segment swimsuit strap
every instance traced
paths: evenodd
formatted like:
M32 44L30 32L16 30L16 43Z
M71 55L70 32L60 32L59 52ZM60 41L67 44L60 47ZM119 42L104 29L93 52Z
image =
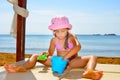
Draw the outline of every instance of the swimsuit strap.
M68 49L70 49L74 47L73 43L71 43L68 39Z

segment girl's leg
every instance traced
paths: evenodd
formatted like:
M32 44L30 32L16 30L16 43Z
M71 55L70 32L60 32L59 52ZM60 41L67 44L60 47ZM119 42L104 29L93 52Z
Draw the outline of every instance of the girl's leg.
M89 56L85 57L82 58L86 58L88 61L86 68L86 70L83 74L83 77L86 78L90 78L94 80L100 80L103 74L103 71L95 71L95 69L97 62L97 57L95 56Z
M87 78L89 78L95 80L100 80L101 79L103 75L103 71L99 71L91 70L87 70L83 73L82 77Z
M29 69L33 68L36 64L37 60L37 57L41 55L42 54L35 54L31 56L29 60L22 65L20 66L14 66L7 64L4 65L4 68L9 72L24 72L28 69ZM50 66L51 64L51 59L48 58L46 61L38 61L41 63L47 66Z
M81 59L81 57L77 57L73 59L69 61L69 62L63 74L65 74L69 73L71 69L76 68L81 68L82 66L82 68L86 66L87 62L87 61Z
M86 69L90 69L94 70L96 66L97 62L97 57L95 56L84 56L86 57L82 57L84 61L84 58L87 62L87 64Z
M35 54L31 56L30 59L22 66L26 68L26 69L30 69L33 68L36 64L36 62L39 62L47 66L51 66L51 59L49 57L47 60L43 61L42 60L40 61L36 60L38 59L36 58L42 54Z
M95 56L87 56L83 57L77 57L69 62L69 66L66 68L73 68L86 67L86 71L83 73L83 77L88 78L95 79L99 80L102 76L102 71L95 71L95 69L97 61L97 57Z

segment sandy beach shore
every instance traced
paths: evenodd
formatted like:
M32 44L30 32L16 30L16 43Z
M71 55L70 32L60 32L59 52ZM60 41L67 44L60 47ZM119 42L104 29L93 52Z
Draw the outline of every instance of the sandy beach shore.
M3 66L4 63L12 64L13 63L16 61L16 54L14 53L6 53L0 52L0 66ZM97 63L106 64L120 64L120 57L98 57ZM29 58L32 54L25 54L25 58Z

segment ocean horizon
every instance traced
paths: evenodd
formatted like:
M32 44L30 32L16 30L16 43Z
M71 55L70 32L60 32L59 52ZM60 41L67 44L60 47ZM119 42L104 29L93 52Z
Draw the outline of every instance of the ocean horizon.
M108 35L110 34L104 35L97 34L93 35L76 35L81 44L82 47L78 54L79 54L79 56L95 55L101 57L101 56L104 57L120 57L120 35L114 35L112 34ZM47 51L49 47L50 40L52 37L52 35L42 35L36 34L38 35L32 34L28 35L26 35L25 42L25 54L35 54L40 53L44 51ZM0 34L0 52L15 53L16 53L16 39L11 36L12 35L6 34ZM56 52L55 53L56 55Z

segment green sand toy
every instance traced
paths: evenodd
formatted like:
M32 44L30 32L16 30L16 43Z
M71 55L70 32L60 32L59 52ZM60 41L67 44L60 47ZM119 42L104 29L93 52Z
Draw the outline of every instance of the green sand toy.
M42 55L37 57L37 60L47 60L47 55L49 55L45 53L45 54Z

